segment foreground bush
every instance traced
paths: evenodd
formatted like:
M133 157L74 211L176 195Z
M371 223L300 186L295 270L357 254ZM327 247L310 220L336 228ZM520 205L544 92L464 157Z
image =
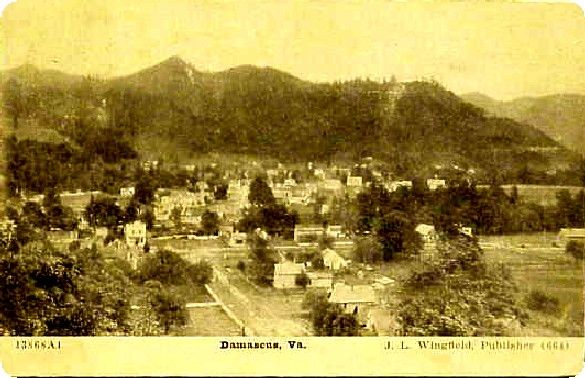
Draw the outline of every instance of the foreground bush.
M401 325L401 335L406 336L497 336L504 335L508 328L525 325L527 315L516 302L515 297L516 288L509 275L502 269L492 269L483 262L481 251L475 242L460 237L440 249L437 261L428 265L426 270L414 273L406 283L405 288L410 296L399 305L398 320Z
M142 283L149 281L154 280L166 285L203 285L207 283L211 280L213 273L211 265L205 261L196 263L192 263L182 258L176 253L166 250L162 250L146 258L141 264L137 273L137 279Z
M532 290L527 296L526 300L528 308L532 310L539 311L548 314L558 314L560 311L559 299L553 296L551 296L539 290Z
M576 259L578 260L582 260L584 259L585 251L585 243L573 240L567 242L566 248L566 252L568 253Z
M303 303L303 308L309 309L309 313L316 336L360 336L360 330L359 323L356 315L343 313L339 307L328 302L326 294L313 292L306 293Z

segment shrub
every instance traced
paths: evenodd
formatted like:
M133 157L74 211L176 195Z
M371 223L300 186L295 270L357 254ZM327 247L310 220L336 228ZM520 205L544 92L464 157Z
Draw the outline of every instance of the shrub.
M566 246L566 252L568 253L576 259L579 260L583 260L585 253L585 243L573 240L569 240Z
M401 326L400 334L404 336L502 336L514 325L524 325L528 316L516 302L515 296L516 288L508 272L500 267L492 267L483 262L481 250L474 244L462 239L450 239L448 244L440 248L438 260L426 265L423 271L414 272L404 286L417 296L413 298L407 298L399 305L398 320Z
M151 254L143 260L137 273L137 279L141 282L152 280L158 281L165 285L187 285L189 284L202 285L209 282L213 276L213 271L211 265L205 261L194 263L185 260L179 255L171 251L163 250L155 254Z
M242 272L245 272L246 270L246 264L243 260L239 260L236 266L236 268Z
M539 290L532 290L527 296L526 300L528 308L532 310L539 311L548 314L558 314L560 311L560 307L558 298L547 294Z
M302 274L298 274L295 278L295 284L304 288L309 284L309 278L306 273L300 273Z
M324 293L318 293L309 291L305 296L303 303L303 308L309 309L311 319L316 336L360 336L360 329L358 320L355 314L343 314L339 307L328 302L327 297Z
M311 260L311 265L314 269L319 270L323 269L325 268L323 259L319 254L315 254L315 255Z

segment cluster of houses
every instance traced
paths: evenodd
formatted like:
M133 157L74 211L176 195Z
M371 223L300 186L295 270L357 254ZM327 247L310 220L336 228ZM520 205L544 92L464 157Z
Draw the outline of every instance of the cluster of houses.
M299 276L306 276L305 283L308 289L324 290L328 295L328 302L337 305L344 311L356 315L361 326L367 329L372 329L375 325L370 312L379 306L383 300L378 290L384 290L386 286L395 282L391 278L380 275L374 280L368 284L364 283L364 274L362 270L357 271L356 279L362 283L356 284L349 284L342 278L352 263L349 259L343 257L336 249L343 250L343 244L337 244L344 241L346 236L339 225L326 225L322 227L316 226L295 226L294 241L301 247L317 247L319 238L325 236L331 240L334 248L327 247L318 252L323 264L323 269L316 269L310 261L304 262L299 262L288 260L282 256L282 261L274 265L273 286L278 289L292 289L299 286ZM423 242L423 249L415 258L422 260L428 260L436 257L436 247L439 236L433 225L419 224L415 230L420 235ZM472 236L471 229L467 227L460 227L460 233ZM343 254L347 256L350 248Z

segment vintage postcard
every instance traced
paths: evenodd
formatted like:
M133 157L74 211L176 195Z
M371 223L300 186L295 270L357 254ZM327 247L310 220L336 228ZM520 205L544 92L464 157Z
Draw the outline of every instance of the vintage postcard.
M1 114L0 303L0 364L10 376L247 375L554 376L575 375L582 369L584 353L585 145L585 19L583 10L573 3L409 1L153 0L19 0L5 7L1 19L3 60L0 69Z

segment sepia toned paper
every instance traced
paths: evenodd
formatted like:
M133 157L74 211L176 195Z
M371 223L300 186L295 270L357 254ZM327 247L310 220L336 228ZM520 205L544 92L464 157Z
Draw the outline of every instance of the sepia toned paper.
M167 1L63 0L51 2L20 0L6 7L0 22L2 31L3 73L25 65L104 81L122 79L164 63L185 68L192 83L194 76L227 71L241 65L243 70L268 67L311 83L398 82L436 83L472 103L473 94L486 94L494 101L493 115L503 118L514 118L497 106L517 99L561 95L585 96L585 16L579 5L568 3L516 2L271 1L243 1L171 0ZM562 249L556 246L552 265L540 272L546 284L556 275L571 281L569 289L535 285L543 292L564 297L563 308L529 331L510 321L516 333L485 337L394 336L390 333L368 337L316 337L296 319L274 315L270 302L254 304L236 289L216 293L207 286L208 301L222 318L220 323L212 316L201 323L231 325L225 335L203 336L5 336L0 339L0 363L10 376L131 376L142 375L195 376L334 375L393 376L542 376L576 375L583 367L584 354L583 323L563 323L583 305L583 278ZM140 149L142 162L159 160L180 162L219 161L234 150L228 145L195 156L185 145L174 145L151 130L133 140ZM585 151L585 110L577 98L569 114L556 101L548 104L558 123L565 122L571 129L549 127L547 136L583 159ZM524 256L527 250L548 250L558 233L545 230L531 233L527 241L511 238L506 246ZM34 110L20 124L21 138L45 140L55 136L30 120L37 116ZM302 299L301 295L272 288L270 292L284 307ZM222 282L236 269L236 260L225 266L216 261L212 276ZM14 133L8 102L4 102L2 140ZM307 135L292 135L290 143L307 144L320 137L303 128ZM342 146L347 148L371 142L366 132ZM107 110L104 123L122 122L124 115ZM555 195L545 198L539 192L532 197L543 207L555 202ZM547 186L569 188L572 199L584 186L552 183ZM248 151L251 160L274 159L261 151ZM486 255L500 239L482 238ZM528 112L527 119L512 122L528 124L542 119ZM1 179L3 202L8 198L5 175ZM530 147L526 150L538 154L552 147ZM332 156L346 158L345 151L330 151ZM567 167L547 170L553 176ZM104 96L102 109L111 106ZM181 251L194 261L198 256ZM430 138L435 129L419 137ZM379 307L397 305L390 300ZM441 178L427 174L426 179L437 180ZM166 127L180 118L171 118Z

